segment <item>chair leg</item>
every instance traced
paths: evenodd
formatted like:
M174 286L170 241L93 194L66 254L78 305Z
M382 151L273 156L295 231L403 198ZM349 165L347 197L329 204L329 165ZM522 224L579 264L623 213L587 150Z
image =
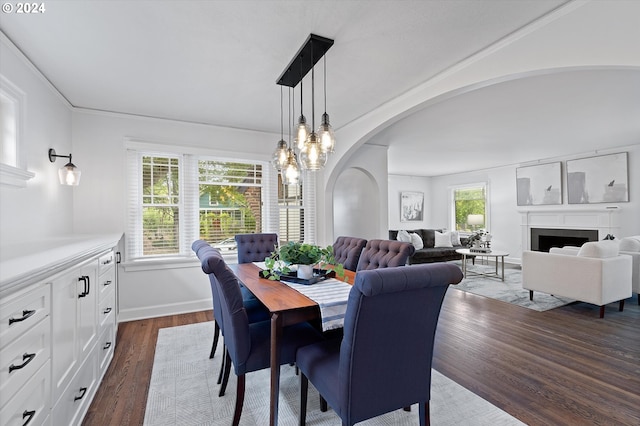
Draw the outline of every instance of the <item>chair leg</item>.
M221 365L219 375L217 380L217 384L221 384L224 372L224 370L226 358L225 353L226 355L226 345L223 344L223 353Z
M320 395L319 394L320 404L320 408L321 412L324 412L328 411L328 405L325 399Z
M300 375L300 405L299 422L299 426L304 426L306 423L307 399L308 391L308 379L302 372Z
M605 310L605 306L603 304L601 307L600 305L600 310L599 317L602 318L604 317Z
M430 426L430 410L429 401L427 401L423 403L419 403L419 418L420 426Z
M403 410L406 412L411 412L411 406L405 406L407 407L403 407Z
M624 301L625 303L624 299L619 301L619 311L622 312L624 308Z
M529 293L530 301L533 301L533 292L534 294L533 290L530 290Z
M228 350L226 350L225 353L226 354L225 359L224 375L219 393L219 397L220 397L224 396L228 382L229 377L230 373L231 363L231 359L229 355Z
M245 391L245 375L243 374L237 377L237 384L236 401L233 421L231 426L239 426L240 418L242 413Z
M213 360L215 353L217 346L218 341L220 332L220 329L218 323L214 321L215 323L214 334L214 338L211 351L209 358Z

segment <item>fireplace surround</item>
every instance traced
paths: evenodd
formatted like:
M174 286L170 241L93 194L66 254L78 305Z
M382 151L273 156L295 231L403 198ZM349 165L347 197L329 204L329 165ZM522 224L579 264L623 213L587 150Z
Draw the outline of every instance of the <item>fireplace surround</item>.
M530 231L531 250L536 251L548 252L550 248L554 247L575 246L579 247L586 242L598 240L598 231L586 229L570 229L538 228L531 228Z

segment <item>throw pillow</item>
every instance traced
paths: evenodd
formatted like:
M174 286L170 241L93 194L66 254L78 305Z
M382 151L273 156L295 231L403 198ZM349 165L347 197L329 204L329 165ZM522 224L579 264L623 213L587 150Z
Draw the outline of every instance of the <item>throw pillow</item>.
M616 240L605 240L599 241L588 242L582 245L582 246L578 252L577 256L585 257L598 258L605 258L614 257L619 254L619 242Z
M634 236L632 237L625 237L620 240L620 245L619 247L620 251L636 252L640 252L640 236Z
M424 248L424 244L420 236L416 233L410 233L411 243L414 246L415 250L419 250L423 248Z
M434 247L438 248L439 247L453 247L452 244L451 233L449 232L445 232L443 233L435 231L435 242Z
M411 238L409 234L406 230L399 230L397 236L397 240L402 242L406 242L410 243L411 242Z
M460 236L458 231L451 231L451 242L453 246L458 246L462 245L461 241L460 240Z

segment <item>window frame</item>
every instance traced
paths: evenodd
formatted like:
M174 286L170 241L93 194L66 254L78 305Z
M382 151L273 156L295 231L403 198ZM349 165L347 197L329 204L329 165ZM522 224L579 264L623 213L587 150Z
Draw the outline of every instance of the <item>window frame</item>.
M484 211L485 225L483 229L487 230L490 229L490 220L491 216L490 211L490 188L488 180L476 182L449 186L449 222L451 230L456 230L456 218L455 191L467 189L482 188L484 189L485 197L485 206ZM460 231L461 235L469 235L473 232L464 231Z

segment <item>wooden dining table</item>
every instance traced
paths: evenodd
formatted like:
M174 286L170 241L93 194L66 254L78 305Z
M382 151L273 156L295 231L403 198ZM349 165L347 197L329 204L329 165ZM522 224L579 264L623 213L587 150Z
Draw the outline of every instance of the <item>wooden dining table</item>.
M271 313L270 366L271 375L270 382L270 414L269 425L277 426L280 376L280 345L283 327L293 324L320 319L320 310L318 304L281 281L261 278L259 274L261 270L258 266L252 263L229 265L240 281L248 289L262 302ZM344 280L352 284L355 278L355 272L345 270Z

